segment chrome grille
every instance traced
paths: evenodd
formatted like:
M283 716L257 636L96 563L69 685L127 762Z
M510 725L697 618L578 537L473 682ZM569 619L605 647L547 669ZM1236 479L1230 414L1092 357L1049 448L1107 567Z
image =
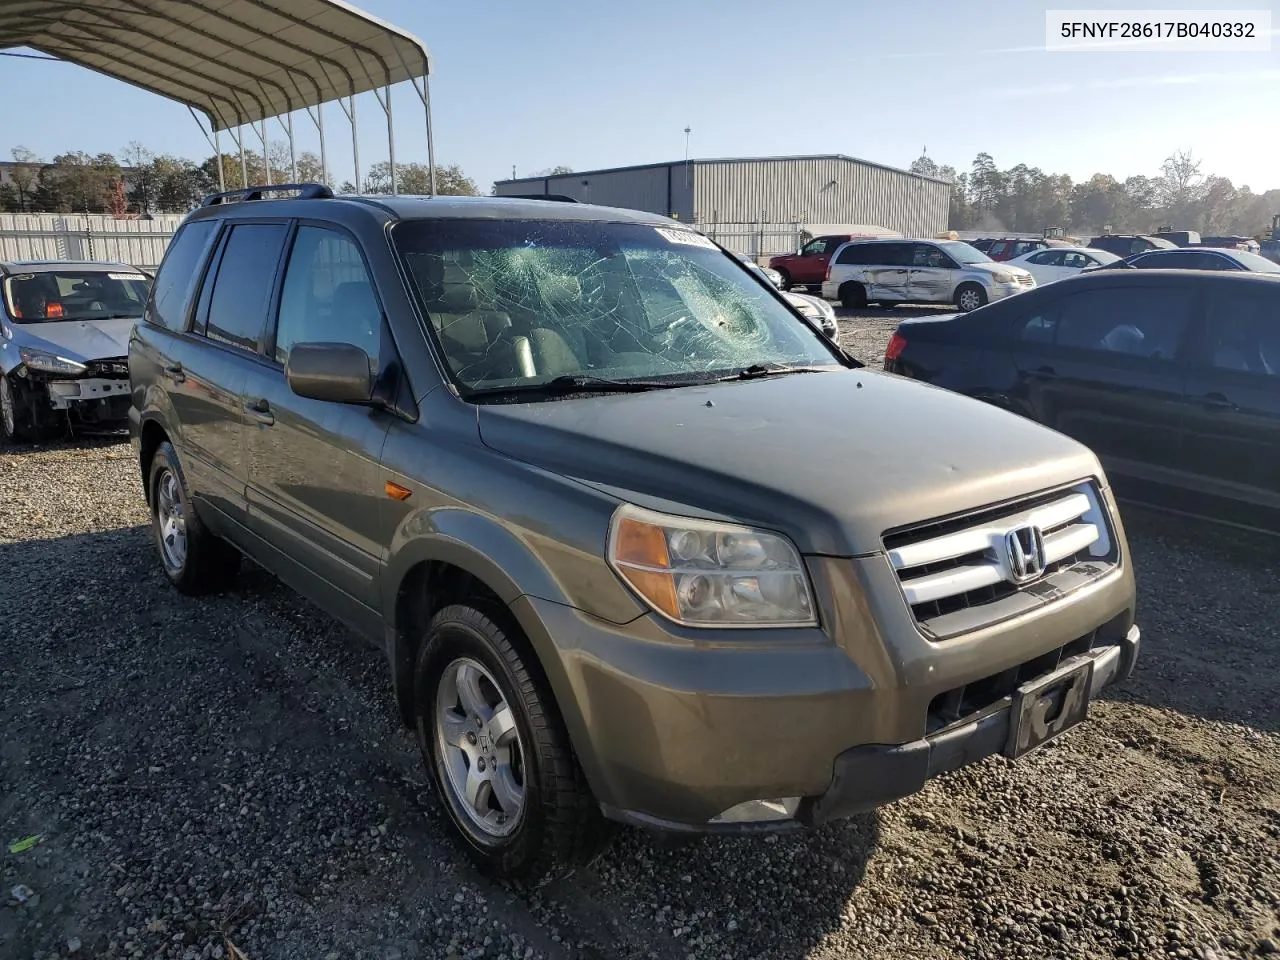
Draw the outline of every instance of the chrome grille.
M939 637L952 636L1051 602L1109 571L1118 560L1103 498L1092 483L1086 482L1000 507L934 522L885 535L885 550L917 622L929 633Z
M1031 275L1027 274L1025 275L1017 275L1016 278L1017 282L1022 286L1031 287L1035 285L1034 279Z

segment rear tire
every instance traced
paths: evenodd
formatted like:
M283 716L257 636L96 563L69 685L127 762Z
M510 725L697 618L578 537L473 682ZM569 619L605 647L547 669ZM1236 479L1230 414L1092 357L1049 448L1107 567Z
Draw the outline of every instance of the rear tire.
M865 307L867 303L865 288L859 283L851 282L842 285L839 290L839 298L842 306L848 309L857 309Z
M587 860L605 838L604 821L581 772L555 704L512 637L517 628L501 610L481 610L463 603L442 608L431 620L417 658L414 676L414 725L425 762L440 799L466 852L483 870L504 879L536 882L560 874Z
M153 457L149 477L149 493L153 532L164 572L172 584L183 594L198 595L220 591L236 576L241 560L240 552L205 528L192 506L189 491L176 452L168 441L160 444Z
M980 285L973 283L964 283L956 290L954 302L958 309L966 313L977 309L987 304L988 300L986 292Z

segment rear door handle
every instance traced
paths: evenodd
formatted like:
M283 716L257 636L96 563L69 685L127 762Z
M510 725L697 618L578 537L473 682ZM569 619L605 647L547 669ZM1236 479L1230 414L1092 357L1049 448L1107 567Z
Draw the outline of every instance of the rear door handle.
M182 364L178 362L174 362L163 367L163 373L175 383L183 383L185 380L185 374Z
M1200 404L1209 409L1234 411L1239 410L1239 406L1220 393L1214 392L1199 397Z
M250 400L246 400L243 405L244 410L258 423L264 425L273 425L275 421L268 402L265 398L257 398Z

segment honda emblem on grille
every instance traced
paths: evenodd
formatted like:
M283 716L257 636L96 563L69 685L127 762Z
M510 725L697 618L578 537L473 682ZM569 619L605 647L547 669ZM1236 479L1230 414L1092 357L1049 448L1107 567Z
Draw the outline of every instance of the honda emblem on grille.
M1005 534L1005 549L1010 571L1014 581L1019 584L1030 582L1043 574L1045 569L1044 537L1042 531L1037 527L1029 525L1015 528Z

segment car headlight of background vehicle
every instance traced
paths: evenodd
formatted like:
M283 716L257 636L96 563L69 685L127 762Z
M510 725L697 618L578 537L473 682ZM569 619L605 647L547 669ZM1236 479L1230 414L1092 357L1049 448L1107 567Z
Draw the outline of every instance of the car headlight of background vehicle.
M50 373L59 374L77 375L85 372L88 368L85 364L49 353L29 348L20 348L20 356L23 364L33 370Z
M1006 284L1015 282L1015 277L1012 273L1001 271L992 272L993 281L997 283Z
M676 622L691 626L718 627L747 626L812 626L817 624L810 585L799 552L785 537L748 527L670 516L625 504L615 513L609 534L608 557L611 566L655 611Z

